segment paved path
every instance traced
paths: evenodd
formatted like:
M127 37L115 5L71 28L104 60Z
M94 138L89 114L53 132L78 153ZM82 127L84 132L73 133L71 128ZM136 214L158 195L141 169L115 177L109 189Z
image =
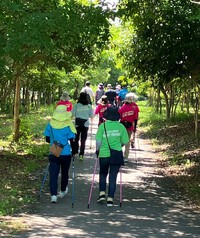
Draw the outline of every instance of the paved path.
M107 237L120 238L159 238L182 237L195 238L200 237L200 213L196 211L192 208L188 207L177 191L173 181L160 175L157 171L158 165L156 161L156 156L158 156L153 150L149 141L140 138L136 140L136 150L131 151L130 155L131 159L127 166L123 166L123 200L121 208L119 205L119 179L115 199L115 207L110 207L97 203L98 193L98 174L96 175L90 208L87 208L88 201L88 197L92 179L95 161L95 157L93 153L95 149L90 149L90 139L87 144L86 159L83 161L75 161L75 197L74 208L72 208L72 181L70 178L69 192L65 198L59 199L57 204L51 204L48 189L48 183L46 183L42 196L34 211L30 214L20 214L24 218L29 226L29 230L17 236L12 236L20 238L52 237L62 238L66 237L87 238L103 238ZM96 130L96 126L92 132L94 137ZM71 169L70 175L73 173Z

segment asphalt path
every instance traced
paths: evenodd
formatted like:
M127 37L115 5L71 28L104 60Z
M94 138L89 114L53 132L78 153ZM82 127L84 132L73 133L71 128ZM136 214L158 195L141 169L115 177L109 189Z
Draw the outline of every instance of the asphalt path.
M74 169L72 165L70 171L69 192L66 197L58 200L57 204L50 203L49 189L47 180L37 205L31 212L27 213L19 214L18 219L22 219L28 228L27 230L13 237L20 238L52 237L63 238L69 237L84 238L112 238L166 238L177 237L200 238L200 212L189 206L178 191L175 184L171 179L163 177L159 172L159 165L157 162L158 155L153 149L151 144L148 140L136 137L136 148L130 150L130 158L128 164L122 167L122 203L120 207L120 173L118 177L118 184L113 207L107 207L106 204L98 204L96 201L98 197L98 175L99 167L97 166L96 174L94 175L94 169L96 160L95 153L95 142L94 138L97 130L97 123L95 120L91 129L90 127L87 143L85 157L84 161L75 160ZM94 184L90 203L88 208L89 197L93 176L94 178ZM73 181L73 171L75 176ZM74 184L74 193L72 192Z

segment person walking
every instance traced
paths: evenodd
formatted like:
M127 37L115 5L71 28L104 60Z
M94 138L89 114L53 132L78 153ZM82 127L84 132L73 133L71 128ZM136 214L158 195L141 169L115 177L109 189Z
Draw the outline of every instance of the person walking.
M135 146L135 136L137 128L138 123L139 115L140 110L139 107L136 102L138 98L136 94L132 93L133 100L132 105L132 106L134 110L134 128L130 141L131 144L131 148L134 148Z
M98 102L105 93L104 88L103 82L102 84L101 82L98 86L98 89L96 90L95 97L95 104L98 105Z
M82 88L81 91L81 92L85 92L87 95L88 100L89 104L93 105L92 104L92 102L93 102L95 98L94 97L94 93L91 87L90 88L91 83L88 81L86 81L85 85L86 86Z
M119 96L118 95L121 89L121 85L118 84L115 89L116 95L117 95L115 100L116 102L116 106L120 107L119 106Z
M103 95L100 100L99 100L95 110L95 115L99 115L99 119L98 126L102 123L104 122L103 115L105 111L106 111L109 106L110 106L112 105L108 103L108 100L106 95Z
M55 110L53 114L52 118L45 128L44 134L46 138L46 142L50 143L50 148L55 140L57 143L61 144L63 148L61 153L59 157L57 157L50 152L49 155L49 164L50 186L51 202L56 204L58 198L63 198L67 194L68 190L68 186L69 174L68 174L71 162L71 147L68 141L71 139L75 138L76 129L74 125L71 120L72 113L66 110L66 105L58 105ZM61 168L61 188L58 194L58 176Z
M111 158L110 148L114 149L118 151L122 151L122 146L128 143L129 140L127 132L124 126L119 122L120 116L118 112L118 108L112 106L108 107L104 114L106 121L99 126L97 131L96 138L96 153L99 158L100 171L99 172L99 197L97 202L102 202L106 201L106 184L107 176L109 175L108 193L107 202L107 206L113 206L114 202L114 197L116 189L116 185L117 175L119 171L121 164L112 164L111 162L112 156Z
M66 110L69 111L71 111L73 107L73 104L69 101L70 99L68 92L64 91L66 92L63 92L62 97L61 95L60 100L57 104L56 107L60 105L64 105L66 106ZM74 139L70 139L70 143L72 150L72 154L74 154Z
M107 95L108 101L109 103L113 105L115 105L115 104L117 93L115 92L116 91L112 89L112 85L110 84L108 84L107 87L107 91L105 93L106 97Z
M93 111L92 106L88 101L87 93L83 92L81 92L79 98L77 102L74 106L72 110L72 116L75 117L75 124L77 132L75 139L74 146L74 152L75 158L79 158L80 160L84 160L85 145L86 143L89 125L89 118L93 119ZM80 152L79 149L79 139L80 141Z
M118 95L121 89L121 85L119 83L117 86L116 84L115 91L117 94Z
M69 101L70 99L68 92L63 92L62 96L60 97L60 101L58 102L56 106L62 105L66 105L67 111L71 111L73 107L73 104Z
M128 161L129 152L130 146L130 139L132 134L134 130L134 122L136 118L135 110L134 109L132 105L132 104L134 101L134 94L132 93L127 93L126 96L124 100L124 104L122 106L118 111L120 115L120 121L124 126L126 129L128 133L129 138L129 142L126 144L124 154L124 160L126 164Z
M122 85L122 89L119 91L118 96L119 106L122 106L123 103L127 93L128 93L127 86L126 85Z

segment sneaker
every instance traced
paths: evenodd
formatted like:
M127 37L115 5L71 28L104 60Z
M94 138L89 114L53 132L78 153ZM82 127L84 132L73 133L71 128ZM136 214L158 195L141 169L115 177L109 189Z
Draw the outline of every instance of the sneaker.
M77 154L75 154L74 157L74 159L79 159L79 155Z
M114 205L113 200L113 198L109 197L108 196L107 202L107 206L110 207Z
M128 163L128 159L126 158L124 158L124 163L127 164Z
M60 198L63 198L68 192L68 188L67 186L65 191L60 191L58 195L56 195Z
M103 202L107 199L106 198L105 192L100 192L99 197L97 200L97 202Z
M83 155L80 155L79 158L80 161L83 161L84 159Z
M58 196L55 195L51 196L51 203L57 203L57 197Z

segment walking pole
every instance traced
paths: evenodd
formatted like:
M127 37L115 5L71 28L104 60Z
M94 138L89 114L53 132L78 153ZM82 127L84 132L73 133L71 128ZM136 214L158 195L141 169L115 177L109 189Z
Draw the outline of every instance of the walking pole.
M90 149L92 149L92 131L93 123L93 119L91 119L90 133Z
M46 180L49 170L49 163L48 163L46 168L45 171L44 177L42 182L39 194L40 197L42 192L42 191L44 187Z
M135 155L136 163L138 163L138 161L136 153L136 140L137 142L137 150L139 151L140 150L139 139L136 132L135 133Z
M122 192L123 194L122 185L122 167L120 167L120 208L122 205Z
M74 155L72 158L72 208L74 208L75 193L75 164Z
M138 144L138 150L140 150L139 138L138 135L136 133L137 136L136 136Z
M135 144L134 151L135 159L136 163L138 163L136 150L136 146Z
M95 162L93 177L92 182L90 189L89 197L88 200L88 204L87 208L89 209L90 204L92 195L92 193L94 182L96 172L98 161L98 155Z

